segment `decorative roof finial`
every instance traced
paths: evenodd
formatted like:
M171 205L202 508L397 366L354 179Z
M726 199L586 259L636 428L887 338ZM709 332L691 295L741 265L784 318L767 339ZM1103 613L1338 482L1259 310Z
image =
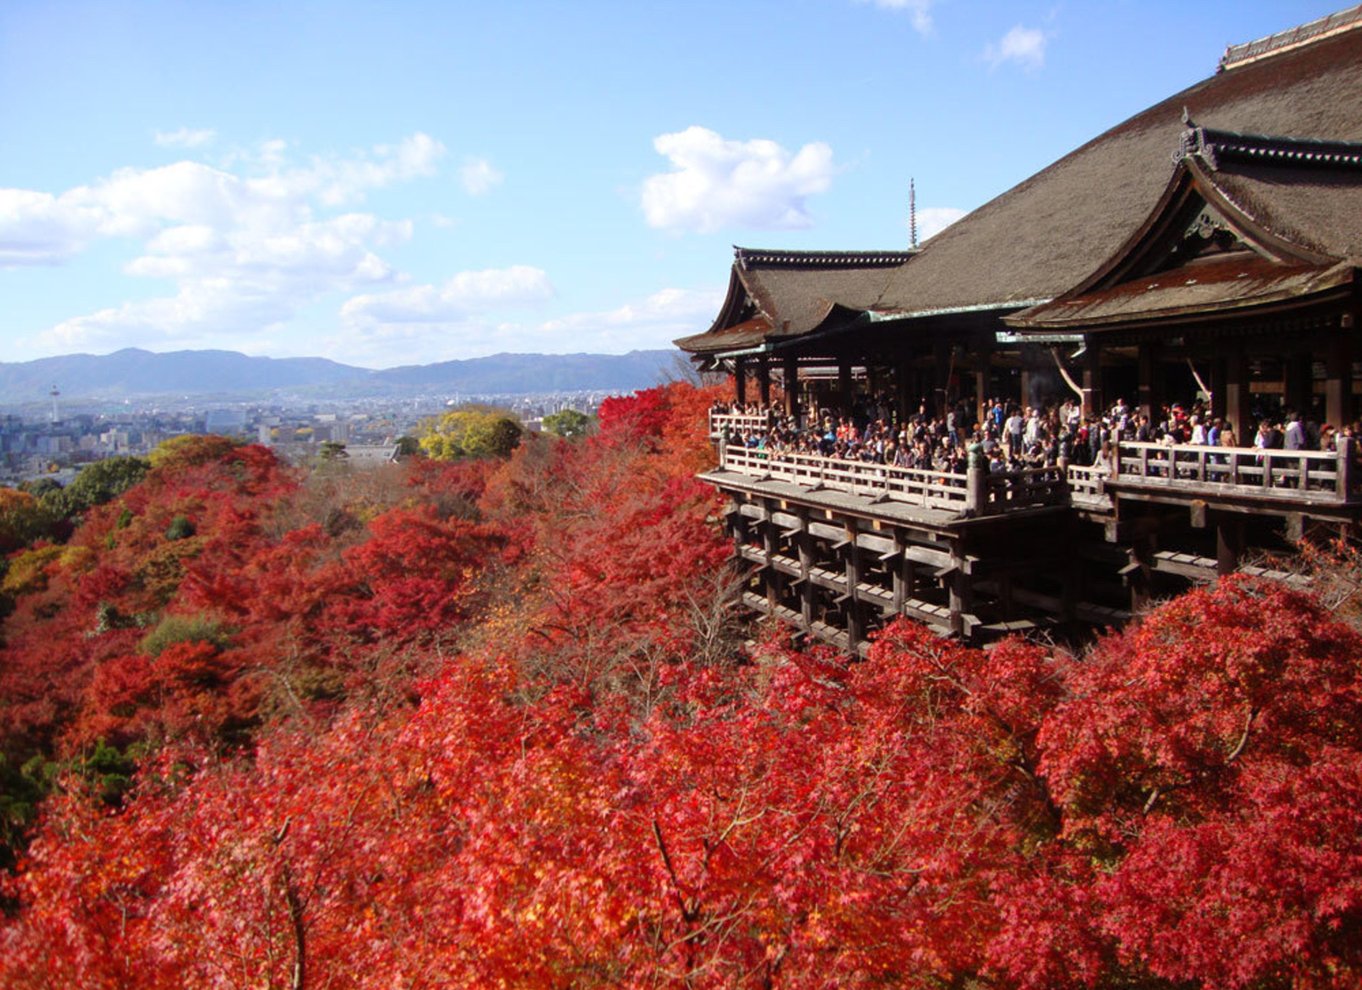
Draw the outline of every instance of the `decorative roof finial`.
M909 219L910 245L910 249L917 249L918 245L918 239L915 194L915 184L914 179L910 177L910 201L909 205L910 213Z

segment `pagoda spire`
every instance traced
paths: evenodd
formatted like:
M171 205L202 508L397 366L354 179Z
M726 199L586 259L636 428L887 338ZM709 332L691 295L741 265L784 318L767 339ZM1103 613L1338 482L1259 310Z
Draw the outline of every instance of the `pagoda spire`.
M915 250L918 246L918 239L915 194L915 184L914 179L910 177L909 216L910 248Z

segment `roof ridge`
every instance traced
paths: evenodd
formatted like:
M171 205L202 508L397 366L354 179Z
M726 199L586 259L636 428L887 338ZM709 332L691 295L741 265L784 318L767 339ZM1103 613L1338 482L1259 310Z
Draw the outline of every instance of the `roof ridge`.
M838 251L824 250L812 251L746 248L734 246L735 258L741 268L745 270L752 265L771 267L808 267L841 268L889 267L902 264L919 252L921 248L892 251Z
M1217 72L1222 72L1301 47L1340 33L1362 26L1362 3L1344 10L1318 18L1307 23L1248 42L1227 47L1217 67Z
M1232 161L1260 164L1286 164L1333 168L1362 168L1362 142L1331 140L1235 132L1196 125L1184 109L1185 129L1173 158L1175 163L1189 156L1197 156L1213 170L1219 170L1221 162Z

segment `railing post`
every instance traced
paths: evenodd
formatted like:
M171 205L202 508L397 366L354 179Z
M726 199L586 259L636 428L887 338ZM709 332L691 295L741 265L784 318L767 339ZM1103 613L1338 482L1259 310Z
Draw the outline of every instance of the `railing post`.
M981 516L986 512L988 492L987 488L989 475L987 470L977 467L971 466L967 468L966 481L966 515L971 516Z
M1354 476L1355 468L1354 464L1353 437L1339 436L1336 441L1338 462L1336 478L1337 494L1342 501L1351 501L1354 488Z

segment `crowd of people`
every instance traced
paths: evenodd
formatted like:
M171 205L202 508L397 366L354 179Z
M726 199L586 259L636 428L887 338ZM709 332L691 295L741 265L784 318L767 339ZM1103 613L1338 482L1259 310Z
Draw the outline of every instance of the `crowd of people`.
M975 414L974 403L955 403L943 415L930 411L926 402L919 403L917 412L904 418L886 396L861 396L848 414L824 409L798 419L776 408L716 404L714 413L736 413L761 422L746 428L726 428L723 443L770 454L795 453L961 474L968 468L971 450L995 473L1042 467L1088 466L1111 470L1114 444L1123 441L1294 450L1334 450L1339 436L1351 436L1352 428L1339 429L1295 412L1262 416L1248 438L1241 438L1230 421L1211 414L1203 402L1165 405L1156 419L1134 410L1121 398L1101 415L1084 415L1078 402L1066 401L1059 405L1027 406L997 398L985 403L981 421Z

